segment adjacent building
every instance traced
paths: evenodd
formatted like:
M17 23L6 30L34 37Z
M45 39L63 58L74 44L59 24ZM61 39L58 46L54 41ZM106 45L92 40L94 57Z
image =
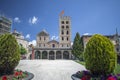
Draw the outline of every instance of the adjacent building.
M11 29L11 27L12 21L9 19L3 16L0 16L0 36L1 34L10 33Z
M116 29L116 34L112 35L102 35L110 39L111 41L114 45L116 51L119 56L120 56L120 34L119 36L117 31ZM85 50L86 46L86 45L88 41L89 41L92 36L93 35L83 35L82 38L83 43L84 47Z
M33 53L31 55L33 59L47 59L51 60L58 59L70 59L72 58L71 49L72 49L71 44L71 20L69 16L60 16L59 19L59 41L54 40L50 40L50 36L48 32L44 30L38 33L37 36L37 41L36 39L37 43L37 46L32 49L34 50Z
M28 52L28 44L29 44L28 40L25 39L24 36L21 36L23 35L15 30L12 32L12 35L14 35L19 45L22 45Z

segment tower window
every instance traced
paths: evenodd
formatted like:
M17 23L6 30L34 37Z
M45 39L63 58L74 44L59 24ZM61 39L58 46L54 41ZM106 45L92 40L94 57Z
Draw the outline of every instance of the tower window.
M66 33L68 36L69 32L69 31L67 31Z
M62 40L64 40L64 37L62 37Z
M67 29L70 27L67 25L66 28Z
M64 34L63 30L62 29L62 34Z
M69 40L67 36L67 42Z
M61 21L62 24L64 24L64 21Z
M64 29L64 26L62 26L62 29Z
M69 21L66 21L66 24L69 24Z

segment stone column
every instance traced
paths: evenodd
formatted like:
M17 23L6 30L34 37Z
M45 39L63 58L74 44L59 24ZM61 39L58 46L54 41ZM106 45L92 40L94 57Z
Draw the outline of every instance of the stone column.
M42 58L42 50L41 52L41 60Z
M63 60L63 51L61 51L62 58Z
M47 58L49 61L49 51L47 51Z
M54 59L56 59L56 50L54 54Z

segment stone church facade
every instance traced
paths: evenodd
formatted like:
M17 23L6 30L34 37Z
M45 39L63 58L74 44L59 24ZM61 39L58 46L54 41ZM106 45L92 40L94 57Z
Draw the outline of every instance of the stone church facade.
M51 60L60 59L72 59L71 49L72 51L71 42L71 20L69 16L60 16L59 19L59 42L55 40L50 40L49 32L48 34L47 31L44 30L37 34L37 41L36 39L37 43L37 46L33 48L33 52L31 56L33 57L31 58L38 59L47 59Z

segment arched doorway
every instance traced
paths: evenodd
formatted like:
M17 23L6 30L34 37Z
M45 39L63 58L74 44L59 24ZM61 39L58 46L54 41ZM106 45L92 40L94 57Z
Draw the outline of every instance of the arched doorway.
M68 51L64 51L63 54L63 59L69 59L69 52Z
M55 58L54 53L55 55L54 51L50 51L49 54L49 58L50 60L54 60L55 59L54 56Z
M61 59L62 57L61 51L57 51L56 54L56 59Z
M36 51L35 54L35 59L40 59L41 55L40 51Z
M47 59L47 54L48 56L47 51L43 51L42 54L42 59Z

